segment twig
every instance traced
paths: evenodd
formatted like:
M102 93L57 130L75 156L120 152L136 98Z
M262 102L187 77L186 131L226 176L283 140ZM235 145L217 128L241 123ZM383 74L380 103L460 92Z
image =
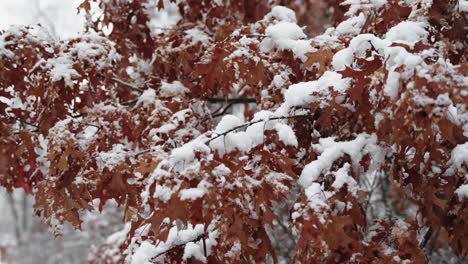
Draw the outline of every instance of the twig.
M103 127L95 124L84 122L75 122L83 125L91 126L99 129L103 129L101 128Z
M146 149L148 150L144 150L137 153L135 153L135 157L137 157L144 154L151 152L151 149Z
M437 242L440 232L441 228L440 225L435 232L436 233L432 232L431 231L431 235L428 239L428 244L426 246L426 255L428 255L430 256L435 246L434 244Z
M381 180L382 178L380 176L376 175L373 180L370 186L369 186L371 189L369 191L368 197L365 205L364 206L364 211L367 212L367 210L370 204L370 201L374 192L377 187L379 187L379 184L381 184ZM379 179L376 179L377 178Z
M125 101L120 103L120 105L126 106L135 104L138 100L139 99L132 99L134 100Z
M222 133L221 133L214 137L210 139L205 143L208 144L214 140L220 137L225 136L229 133L242 128L248 127L255 124L263 122L271 121L276 120L288 119L299 118L303 118L312 117L308 114L304 115L300 115L284 116L275 117L253 121L237 126Z
M312 116L308 114L304 114L302 115L282 116L278 117L274 117L267 119L263 119L249 122L235 127L229 130L219 134L213 138L210 139L203 143L208 144L212 141L218 138L226 135L229 133L242 128L252 126L250 125L256 124L261 122L265 122L269 121L286 119L301 118L305 118L312 117ZM146 153L151 152L151 149L147 149L140 152L136 153L135 154L136 157Z
M205 258L207 258L207 253L206 240L204 236L202 238L203 243L203 247L204 253Z
M210 103L223 103L221 102L237 104L242 103L256 103L256 100L253 98L231 98L213 97L204 98L206 99L204 100Z
M125 87L129 88L140 93L143 93L143 90L130 83L124 81L116 78L114 77L113 76L110 80L116 83L120 84Z
M126 88L128 88L135 91L139 92L140 94L143 93L143 90L132 84L128 82L122 80L115 77L111 77L110 80L115 83L119 84ZM101 78L107 78L103 75L98 73L97 76Z
M225 105L222 105L216 109L213 113L210 114L213 115L214 115L218 113L224 106Z
M206 244L204 239L204 235L203 234L194 239L193 240L178 244L177 244L162 252L151 258L150 261L154 261L159 257L165 254L174 249L185 245L191 242L196 242L202 240L203 240L204 245L205 257L206 255Z
M212 113L211 114L211 118L214 118L224 115L227 111L229 109L235 104L242 103L256 103L254 98L230 98L232 99L226 98L206 98L206 101L210 103L228 102L227 106L222 105L218 108ZM209 116L202 121L205 121L209 119L210 119L210 116Z
M293 236L290 232L288 227L282 222L281 221L277 221L278 224L283 230L291 241L294 241L294 237Z
M85 113L80 113L76 115L71 115L72 118L77 118L84 117L88 115L88 113L84 112Z
M213 118L221 116L225 114L229 108L230 108L234 105L233 103L229 103L220 113L216 113L216 112L212 114L212 116Z
M256 37L263 38L269 38L270 36L263 34L242 34L239 36L243 36L252 38Z
M430 225L422 240L420 243L420 248L424 248L425 247L427 243L430 239L432 235L432 231L433 231L431 226Z
M31 130L31 132L35 132L39 131L39 126L31 123L27 121L25 121L19 118L12 116L8 115L6 115L10 118L15 120L19 122L30 126L36 128L33 130Z

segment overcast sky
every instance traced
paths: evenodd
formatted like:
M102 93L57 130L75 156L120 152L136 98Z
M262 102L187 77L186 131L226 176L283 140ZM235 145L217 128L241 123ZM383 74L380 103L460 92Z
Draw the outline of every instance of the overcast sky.
M81 29L83 24L83 20L77 13L77 9L76 8L82 0L0 0L0 29L4 30L13 24L25 25L30 24L40 23L58 36L63 38L75 36Z

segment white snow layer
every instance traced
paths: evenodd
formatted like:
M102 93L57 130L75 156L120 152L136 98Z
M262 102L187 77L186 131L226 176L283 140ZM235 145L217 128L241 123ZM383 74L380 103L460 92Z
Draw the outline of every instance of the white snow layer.
M295 23L297 22L296 16L294 11L286 7L282 6L276 6L272 8L271 12L266 15L264 19L271 20L275 20L288 22Z
M348 47L336 53L332 60L332 65L334 70L344 70L346 66L350 66L354 63L354 59L358 57L365 58L368 51L372 51L383 58L385 58L385 68L389 71L386 82L384 86L384 94L394 100L398 97L400 82L400 78L407 78L411 76L413 72L424 65L424 61L420 56L409 53L405 48L396 46L391 47L393 43L400 43L412 46L417 42L426 40L429 34L426 29L427 24L423 22L403 21L390 29L383 40L371 34L364 34L358 35L351 40ZM402 74L396 70L402 65L406 66Z
M171 83L163 82L161 84L161 95L164 97L171 97L184 94L190 91L189 90L189 89L185 87L182 83L178 81L175 81Z
M449 161L450 168L446 171L448 175L452 175L457 171L461 170L463 165L464 164L468 163L468 142L465 142L467 143L457 145L452 151L451 155L451 159Z
M285 101L282 107L289 109L293 107L308 107L313 102L320 102L321 106L325 106L332 98L328 89L331 88L336 92L344 94L345 91L349 88L351 79L349 78L342 78L341 74L327 70L318 80L299 83L291 85L284 94Z
M468 12L468 1L466 0L459 0L458 5L459 5L458 10L461 12Z
M321 153L318 158L305 166L298 181L303 188L309 187L313 182L317 181L321 173L326 173L332 166L333 162L345 154L348 154L351 158L353 160L359 161L364 154L366 146L376 144L377 139L375 135L361 134L351 141L335 142L335 137L321 138L318 144L313 145L313 147L317 152Z
M166 241L161 241L155 245L147 241L142 242L141 244L134 254L131 259L131 264L146 264L151 262L149 261L156 256L157 256L176 246L185 245L184 249L184 259L189 259L187 258L193 257L203 262L207 261L206 260L203 252L203 248L199 246L195 247L195 240L199 237L204 233L204 224L197 224L194 228L190 223L186 229L179 230L176 226L172 227L169 231L169 233ZM191 245L187 245L191 243Z
M264 20L274 20L274 23L268 26L265 31L266 37L260 44L260 50L265 53L267 53L274 49L283 50L288 50L292 51L295 57L305 61L307 58L306 53L317 51L311 46L311 42L309 40L305 40L306 36L302 29L296 24L296 18L293 10L280 6L275 6L270 13L265 16Z
M463 200L468 198L468 184L464 184L462 185L458 188L455 191L455 192L460 200Z
M143 92L139 97L137 101L135 106L137 107L141 106L146 108L147 107L152 104L156 101L156 92L155 90L150 88L143 91Z

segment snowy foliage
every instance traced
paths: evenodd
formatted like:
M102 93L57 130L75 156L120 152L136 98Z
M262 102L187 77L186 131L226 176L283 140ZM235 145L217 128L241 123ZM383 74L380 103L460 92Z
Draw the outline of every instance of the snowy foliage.
M13 27L0 34L0 183L10 189L18 186L36 197L35 210L58 236L64 223L81 228L83 212L94 211L93 201L100 199L99 209L113 200L125 210L123 229L110 237L88 257L90 263L273 263L285 261L307 263L424 263L432 256L431 247L462 257L468 253L466 220L468 216L467 139L468 135L466 41L466 1L419 0L391 1L380 0L312 1L210 1L206 0L155 1L98 1L97 11L85 0L79 7L87 16L87 32L75 38L59 41L51 39L40 27ZM162 27L155 25L154 19L175 12L174 20ZM93 19L93 12L100 12L99 19ZM315 7L318 13L311 19Z

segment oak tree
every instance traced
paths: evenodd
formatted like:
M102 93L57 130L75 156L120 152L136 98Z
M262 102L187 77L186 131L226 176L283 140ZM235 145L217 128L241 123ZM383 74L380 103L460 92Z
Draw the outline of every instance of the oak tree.
M35 197L35 214L43 218L56 236L65 222L80 230L83 212L101 209L111 199L123 208L125 229L108 238L107 243L93 250L89 258L90 263L276 263L280 261L307 263L426 263L432 249L448 247L461 258L468 253L468 142L467 35L466 28L468 5L462 0L405 1L269 0L181 0L175 1L84 0L78 9L87 16L86 31L77 38L56 40L41 26L12 27L0 33L0 184L8 189L21 188ZM174 27L159 27L152 24L152 14L169 5L177 8L181 18Z

